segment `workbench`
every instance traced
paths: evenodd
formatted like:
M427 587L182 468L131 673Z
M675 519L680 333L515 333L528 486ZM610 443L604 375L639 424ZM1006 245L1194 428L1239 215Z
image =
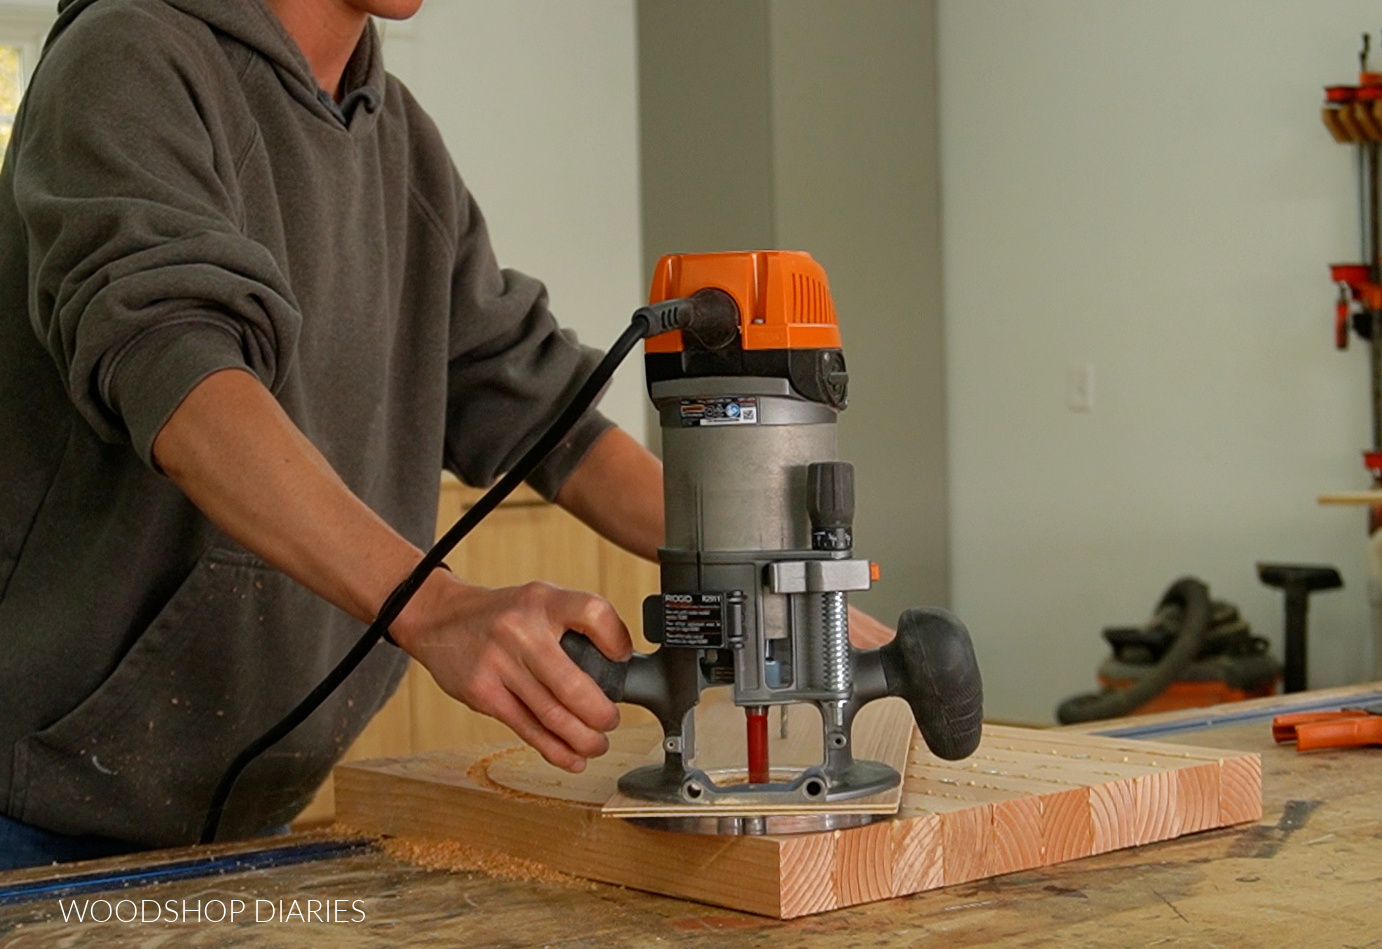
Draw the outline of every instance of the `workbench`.
M1260 822L879 903L783 922L583 881L525 881L469 872L428 871L391 858L367 841L323 834L134 856L65 867L0 874L0 947L298 946L633 947L880 947L1195 947L1382 947L1382 748L1303 753L1272 743L1269 718L1277 707L1326 707L1377 699L1382 683L1375 684L1083 726L1082 730L1262 753L1264 816ZM129 899L120 912L127 917L138 901L243 901L248 908L235 922L63 922L58 902ZM344 921L253 921L253 909L275 916L293 900L342 900Z

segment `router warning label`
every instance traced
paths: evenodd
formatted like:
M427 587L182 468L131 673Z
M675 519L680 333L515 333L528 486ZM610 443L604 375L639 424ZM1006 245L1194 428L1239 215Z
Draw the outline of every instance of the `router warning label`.
M681 427L737 425L753 425L758 423L758 403L756 398L716 398L701 400L683 400L680 405Z
M698 648L718 648L724 646L725 614L725 595L721 593L697 593L693 594L666 594L662 595L664 644L671 646Z

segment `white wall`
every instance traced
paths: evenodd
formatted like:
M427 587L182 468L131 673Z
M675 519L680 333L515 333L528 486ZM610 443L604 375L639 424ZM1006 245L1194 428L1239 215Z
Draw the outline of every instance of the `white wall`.
M502 4L475 0L430 0L411 22L386 24L385 65L405 82L437 122L463 176L484 211L501 263L542 279L549 288L554 314L590 345L606 349L647 296L640 265L636 38L633 0L506 0ZM629 358L601 404L605 412L641 440L644 434L641 358Z
M772 247L809 251L827 271L850 370L850 404L839 420L840 457L855 464L858 495L856 551L883 564L882 582L850 601L892 624L906 607L949 604L944 401L934 11L932 0L639 0L645 261L661 253Z
M839 418L840 457L855 464L858 499L855 536L857 554L882 563L882 582L850 600L891 626L908 607L950 604L947 547L946 425L942 327L934 8L931 2L902 0L770 0L769 16L774 234L778 246L809 251L825 266L839 319L850 376L849 408Z
M1143 621L1166 585L1186 572L1206 579L1215 595L1236 602L1281 655L1280 595L1258 584L1253 562L1263 558L1339 565L1347 588L1312 599L1310 681L1316 687L1368 678L1371 662L1362 511L1319 508L1318 492L1367 486L1359 455L1370 434L1363 348L1333 350L1327 262L1358 257L1354 154L1331 140L1318 118L1323 84L1354 81L1359 33L1382 25L1377 3L1242 0L1134 2L941 0L939 11L942 169L954 603L977 639L991 716L1048 721L1059 698L1092 687L1103 625ZM1094 411L1074 414L1066 407L1068 367L1092 364L1096 381Z

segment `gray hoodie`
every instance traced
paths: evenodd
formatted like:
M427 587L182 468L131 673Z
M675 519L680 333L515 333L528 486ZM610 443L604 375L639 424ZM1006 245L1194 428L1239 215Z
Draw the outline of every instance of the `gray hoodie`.
M0 812L56 832L97 834L152 846L194 840L216 780L235 753L298 702L360 635L361 626L220 534L150 462L151 441L183 396L206 375L229 366L253 370L356 494L418 546L431 541L439 472L445 465L471 484L485 485L512 464L588 373L596 357L554 324L540 283L497 266L482 217L452 167L437 130L402 85L383 71L377 37L371 27L346 71L342 107L321 96L305 59L263 0L66 0L20 112L0 181ZM314 716L244 773L222 825L224 837L255 832L294 816L401 677L407 658L383 644ZM609 422L592 412L531 480L549 498Z

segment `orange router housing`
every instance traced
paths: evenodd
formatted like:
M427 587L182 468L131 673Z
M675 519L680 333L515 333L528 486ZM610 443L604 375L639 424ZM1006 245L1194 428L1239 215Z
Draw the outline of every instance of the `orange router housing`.
M705 288L718 288L734 297L740 313L743 350L842 349L842 342L824 268L807 253L794 251L745 251L717 253L666 255L658 261L651 284L650 303L689 296ZM645 341L647 353L678 353L685 349L681 331L672 331Z

